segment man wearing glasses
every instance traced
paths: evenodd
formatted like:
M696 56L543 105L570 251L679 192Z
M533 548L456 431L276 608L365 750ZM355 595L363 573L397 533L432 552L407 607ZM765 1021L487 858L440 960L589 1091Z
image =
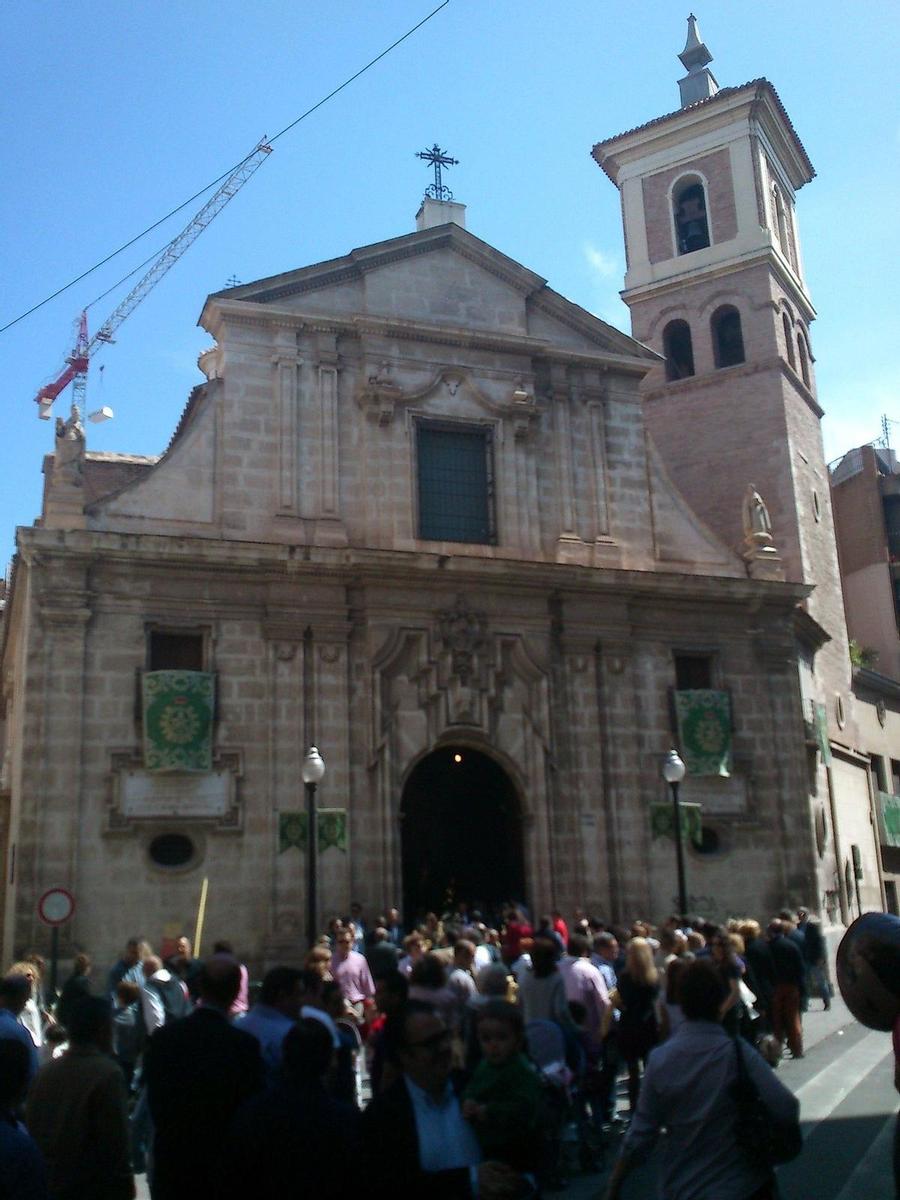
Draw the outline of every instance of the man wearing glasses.
M388 1196L395 1200L470 1200L473 1196L491 1200L518 1195L521 1179L509 1168L496 1163L481 1163L480 1148L471 1126L465 1119L451 1077L451 1046L448 1028L430 1005L411 1000L387 1023L386 1053L403 1075L372 1102L363 1114L364 1176L373 1194Z

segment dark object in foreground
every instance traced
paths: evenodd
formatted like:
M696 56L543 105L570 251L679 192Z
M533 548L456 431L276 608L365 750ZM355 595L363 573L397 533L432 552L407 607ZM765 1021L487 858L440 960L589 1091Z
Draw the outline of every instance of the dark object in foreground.
M889 1033L900 1014L900 918L886 913L867 913L858 918L847 930L838 948L836 966L838 986L845 1002L855 1018L870 1029Z

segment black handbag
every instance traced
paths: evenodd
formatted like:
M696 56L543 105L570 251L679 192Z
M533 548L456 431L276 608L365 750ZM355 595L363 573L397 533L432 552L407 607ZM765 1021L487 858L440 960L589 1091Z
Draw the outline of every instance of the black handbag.
M756 1165L770 1168L793 1160L801 1153L802 1139L799 1121L782 1122L776 1119L766 1106L749 1074L739 1041L736 1037L734 1045L737 1062L737 1077L731 1093L738 1107L734 1130L737 1143L748 1159Z

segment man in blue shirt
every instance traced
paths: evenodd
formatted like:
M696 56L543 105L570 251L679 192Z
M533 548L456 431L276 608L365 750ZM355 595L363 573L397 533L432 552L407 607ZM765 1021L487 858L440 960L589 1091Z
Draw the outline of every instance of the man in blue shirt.
M48 1200L46 1173L43 1158L34 1140L17 1118L17 1112L24 1098L28 1081L29 1055L24 1045L13 1039L3 1039L0 1043L0 1195L18 1200Z
M19 1014L23 1011L31 995L31 983L25 976L11 974L0 980L0 1038L18 1041L27 1048L29 1065L28 1082L32 1080L38 1069L38 1060L37 1051L30 1034L18 1021Z
M285 1037L301 1016L317 1020L327 1028L334 1047L338 1045L338 1033L332 1018L314 1003L316 999L315 988L321 991L321 980L311 972L280 965L270 970L264 978L259 1000L248 1013L236 1022L236 1026L258 1040L268 1083L274 1080L282 1064L282 1047Z

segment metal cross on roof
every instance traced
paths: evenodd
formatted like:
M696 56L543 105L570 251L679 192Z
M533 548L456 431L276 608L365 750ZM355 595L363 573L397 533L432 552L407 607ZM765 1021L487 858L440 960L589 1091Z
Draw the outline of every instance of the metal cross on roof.
M442 183L441 170L442 166L448 167L452 165L458 165L458 160L450 157L442 151L440 147L435 143L431 149L421 152L417 152L415 156L433 165L434 171L434 183L426 188L425 195L434 199L444 201L452 200L452 191Z

